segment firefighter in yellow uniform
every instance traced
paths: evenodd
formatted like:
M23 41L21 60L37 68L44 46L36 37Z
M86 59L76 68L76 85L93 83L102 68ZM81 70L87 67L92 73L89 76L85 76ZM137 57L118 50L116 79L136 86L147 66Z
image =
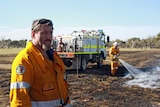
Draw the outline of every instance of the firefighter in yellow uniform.
M111 60L111 75L114 76L116 75L119 65L118 55L119 56L120 55L119 52L118 43L116 42L114 42L112 47L111 47L109 51L109 55Z
M26 46L15 58L12 64L11 73L10 95L10 106L13 107L58 107L56 106L65 107L71 107L71 105L69 99L68 84L64 77L65 69L64 63L63 62L56 52L53 52L51 48L52 35L53 29L53 25L51 20L45 19L38 19L33 21L32 26L31 33L32 41L29 41Z

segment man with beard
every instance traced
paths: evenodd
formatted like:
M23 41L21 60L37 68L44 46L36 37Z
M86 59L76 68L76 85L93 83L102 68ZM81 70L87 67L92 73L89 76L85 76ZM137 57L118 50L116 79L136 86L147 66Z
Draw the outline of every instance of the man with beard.
M36 19L38 20L34 20L32 24L31 35L32 40L27 43L26 48L21 51L15 58L12 64L11 73L10 95L10 106L13 107L48 107L61 106L70 107L69 100L68 84L65 77L64 72L65 74L65 68L64 64L62 60L58 55L58 54L51 49L51 45L53 29L53 25L51 20L47 19Z

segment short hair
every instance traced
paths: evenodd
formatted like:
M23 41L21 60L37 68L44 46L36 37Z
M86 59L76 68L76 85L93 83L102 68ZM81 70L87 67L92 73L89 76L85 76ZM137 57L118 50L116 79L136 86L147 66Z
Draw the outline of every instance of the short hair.
M47 25L52 27L53 30L53 24L51 20L42 18L41 19L37 19L33 21L31 29L32 31L36 31L39 30L40 26L43 25Z

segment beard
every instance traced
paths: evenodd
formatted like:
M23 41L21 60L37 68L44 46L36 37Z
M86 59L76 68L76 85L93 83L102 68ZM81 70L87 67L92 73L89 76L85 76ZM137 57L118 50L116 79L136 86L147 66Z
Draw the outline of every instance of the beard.
M42 45L42 49L46 51L50 49L51 49L51 42L50 44L48 43L43 43Z

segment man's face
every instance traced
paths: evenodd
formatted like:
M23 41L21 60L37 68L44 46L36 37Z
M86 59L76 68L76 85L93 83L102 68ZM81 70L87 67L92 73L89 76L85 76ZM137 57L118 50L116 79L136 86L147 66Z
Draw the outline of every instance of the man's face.
M116 48L119 46L114 46Z
M52 36L53 31L51 26L42 25L38 31L36 33L35 31L32 37L32 38L34 42L33 41L34 45L35 45L39 48L43 50L47 50L51 48Z

